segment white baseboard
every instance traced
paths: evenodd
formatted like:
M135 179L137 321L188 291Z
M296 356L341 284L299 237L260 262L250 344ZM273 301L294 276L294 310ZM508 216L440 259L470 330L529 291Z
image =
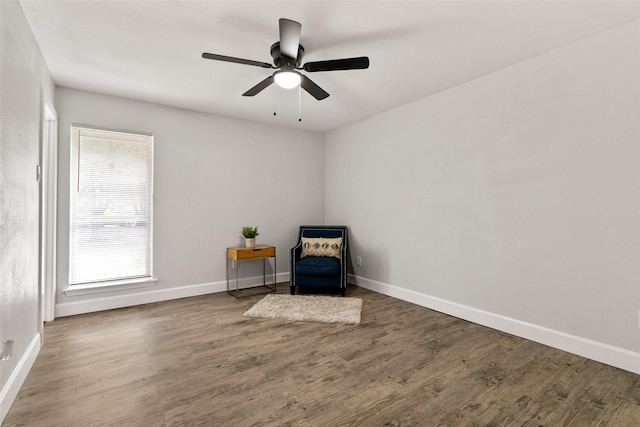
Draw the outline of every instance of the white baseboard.
M18 362L5 385L0 392L0 425L3 422L11 407L36 359L41 347L41 338L40 334L36 334L33 338L22 358Z
M349 282L370 290L406 301L453 316L549 346L616 367L635 373L640 375L640 353L635 352L533 324L428 295L388 284L375 281L350 274Z
M83 299L76 302L71 302L56 304L55 313L57 317L61 317L139 305L169 300L227 291L227 285L226 281L212 282L192 285L188 285L165 289L155 289L135 292L119 291L114 291L112 295L89 299ZM238 288L242 289L262 285L263 276L256 276L238 280ZM289 271L276 274L276 282L289 282ZM267 284L271 284L273 275L267 275ZM230 288L235 289L235 279L230 281ZM107 293L100 294L107 295Z

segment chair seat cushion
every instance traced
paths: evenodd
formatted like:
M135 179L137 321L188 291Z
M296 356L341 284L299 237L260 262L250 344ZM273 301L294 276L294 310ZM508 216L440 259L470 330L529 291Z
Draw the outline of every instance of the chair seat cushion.
M332 257L320 257L308 256L296 262L296 275L313 276L336 276L340 275L340 260Z

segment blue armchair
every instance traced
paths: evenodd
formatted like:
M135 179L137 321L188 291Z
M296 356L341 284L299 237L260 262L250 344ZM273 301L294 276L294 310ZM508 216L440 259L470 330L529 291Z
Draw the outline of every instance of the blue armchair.
M342 296L346 295L347 277L348 235L346 226L313 226L305 225L300 227L297 245L291 249L290 268L290 291L293 296L297 287L334 287L340 289Z

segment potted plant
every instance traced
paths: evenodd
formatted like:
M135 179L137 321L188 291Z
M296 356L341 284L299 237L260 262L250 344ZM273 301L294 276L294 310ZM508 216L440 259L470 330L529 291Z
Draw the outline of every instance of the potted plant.
M245 226L242 230L242 235L244 236L245 240L246 247L255 247L255 237L259 235L258 231L258 227L251 227Z

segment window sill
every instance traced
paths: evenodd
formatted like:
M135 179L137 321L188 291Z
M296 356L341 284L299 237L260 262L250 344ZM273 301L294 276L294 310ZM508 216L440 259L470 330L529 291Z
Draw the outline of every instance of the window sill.
M75 296L109 292L132 289L155 286L157 282L157 278L144 278L142 279L136 279L115 281L106 283L98 283L79 285L70 286L62 290L66 296Z

